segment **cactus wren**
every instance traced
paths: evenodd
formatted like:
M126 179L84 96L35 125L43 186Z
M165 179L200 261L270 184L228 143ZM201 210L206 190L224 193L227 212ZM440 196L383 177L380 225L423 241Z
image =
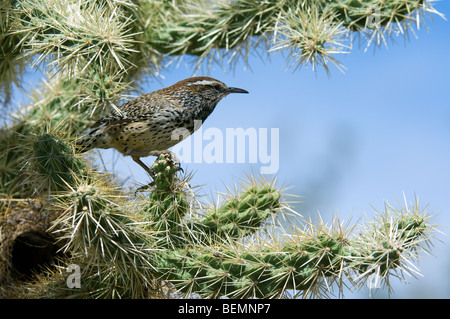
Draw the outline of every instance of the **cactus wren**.
M198 128L194 124L194 120L204 121L213 111L220 100L231 93L248 93L247 91L239 88L229 87L220 81L207 77L193 77L181 81L169 87L145 94L127 102L119 107L120 112L114 111L102 118L93 125L90 132L76 141L76 148L82 152L97 148L114 148L124 155L129 155L153 177L151 170L141 161L139 157L156 156L165 152L172 153L166 150L175 145L187 136L173 138L173 132L177 129L185 129L191 134Z

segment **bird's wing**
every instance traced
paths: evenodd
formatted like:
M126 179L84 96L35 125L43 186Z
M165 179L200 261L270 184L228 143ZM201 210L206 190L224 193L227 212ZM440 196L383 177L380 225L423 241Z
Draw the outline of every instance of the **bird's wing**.
M120 114L115 110L99 119L91 128L95 128L107 124L117 124L138 121L157 113L164 109L173 107L173 101L170 101L161 96L156 92L150 92L152 93L145 94L127 102L118 107Z

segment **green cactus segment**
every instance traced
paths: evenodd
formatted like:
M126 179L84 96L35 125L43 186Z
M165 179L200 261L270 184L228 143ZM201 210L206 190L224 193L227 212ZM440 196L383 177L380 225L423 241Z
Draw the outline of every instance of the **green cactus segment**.
M154 225L154 229L158 231L174 229L181 224L182 220L189 208L186 198L182 195L178 194L173 194L155 191L156 192L151 193L148 199L148 203L144 205L141 212L149 222L152 221L158 221L158 223ZM164 223L167 227L163 226Z
M131 225L132 221L126 216L120 213L117 206L109 198L102 196L101 191L95 187L90 185L80 185L77 190L60 199L66 201L69 208L66 212L65 227L70 227L74 229L71 237L66 243L66 250L70 250L73 253L84 253L93 247L102 249L101 254L112 253L121 245L126 244L138 245L140 241L138 237L134 236L127 228L127 224ZM113 245L109 247L105 246L109 243ZM107 248L112 249L110 252Z
M325 235L320 235L316 238L299 243L295 242L287 243L282 247L281 251L265 247L253 247L250 251L246 248L230 250L223 248L205 247L197 247L171 252L164 261L165 274L163 278L171 282L181 293L195 293L205 297L216 297L225 296L231 298L263 298L280 296L288 290L306 293L310 291L313 285L318 285L320 277L338 277L343 269L343 261L342 254L345 243Z
M185 54L200 56L213 45L225 49L232 49L254 36L260 36L269 30L275 17L279 14L285 1L271 1L246 1L220 2L215 4L213 11L206 14L204 8L190 4L184 4L180 1L175 4L166 3L158 5L158 9L162 12L177 12L178 14L167 16L160 28L146 28L146 36L152 44L158 51L172 55ZM192 10L199 10L191 16L196 16L195 21L188 15L184 14L185 11L192 12ZM230 32L230 31L240 29L240 32Z
M152 232L152 237L158 239L157 245L161 247L178 246L184 245L187 239L184 237L188 234L188 229L184 223L183 218L189 210L189 205L185 194L176 194L161 192L156 190L151 193L140 211L140 213L144 218L146 225L145 227Z
M403 212L399 214L389 211L374 222L364 226L359 236L347 237L346 231L330 229L324 225L307 230L297 229L291 236L287 235L279 248L260 243L244 246L238 241L250 238L260 238L264 222L282 210L280 191L271 183L257 183L253 181L236 194L230 195L222 202L207 209L203 215L193 217L186 182L176 176L177 168L167 155L160 155L151 168L154 173L154 188L145 200L140 212L146 222L146 229L150 231L156 245L160 250L155 257L158 278L169 282L181 293L187 295L192 294L210 298L226 297L231 298L263 298L283 296L288 291L292 291L297 295L314 295L353 272L360 274L360 279L365 279L376 270L385 279L391 271L404 269L404 258L415 257L408 252L415 250L430 228L424 217L417 213Z
M156 271L153 265L155 258L149 246L149 239L130 214L126 213L126 208L121 205L123 199L117 196L112 196L113 190L104 185L90 184L83 182L75 190L59 197L62 206L67 207L63 215L56 221L51 230L61 234L60 239L64 244L63 249L71 255L74 260L73 263L79 264L82 269L83 289L79 292L81 296L93 298L144 298L147 294L154 279Z
M193 249L186 251L179 250L165 260L167 272L163 278L170 281L180 292L200 294L205 297L215 297L224 296L232 298L264 298L282 295L286 290L307 291L316 283L321 276L338 276L341 269L342 259L338 253L342 250L342 246L329 239L325 239L312 243L306 243L304 248L293 245L286 245L282 252L264 248L259 251L215 251L211 248ZM304 250L305 246L308 251Z
M426 232L429 227L426 222L425 218L418 216L405 216L399 220L397 224L397 228L400 232L400 237L404 240L405 244L412 243Z
M24 193L28 193L30 191L23 189L24 186L21 168L24 164L23 163L24 149L20 147L23 142L23 137L19 134L22 130L23 127L20 125L11 130L0 129L0 194L5 195L12 198L17 197Z
M162 191L169 192L174 190L177 185L175 184L176 180L176 173L179 169L171 159L169 154L163 154L158 157L151 167L154 174L154 183L158 191Z
M151 231L153 238L157 239L159 246L163 247L184 245L186 240L185 235L189 232L184 220L186 214L190 211L189 196L184 188L183 184L176 176L176 172L179 170L173 162L168 154L163 154L158 157L151 167L154 179L153 183L154 187L144 200L140 210L140 215L144 218L145 224L145 228Z
M27 0L17 1L17 10L23 14L21 21L28 37L32 37L36 41L29 43L28 54L38 55L36 63L43 62L53 54L57 54L60 58L58 66L62 69L66 68L70 71L80 67L85 68L92 64L100 64L104 61L109 61L124 70L131 65L127 57L133 52L136 41L130 33L130 28L131 19L124 18L121 6L115 5L113 10L106 5L104 1L84 1L83 5L73 1L67 2L50 1L38 2Z
M376 223L372 225L367 232L355 238L351 241L349 246L344 248L344 259L348 265L347 267L360 274L358 278L365 281L370 274L377 273L382 279L386 278L391 271L406 271L413 274L418 271L413 267L411 269L411 261L419 258L418 251L427 251L425 246L429 245L429 233L433 228L427 221L428 216L415 213L407 213L403 212L395 219L388 219L385 215Z
M328 1L327 4L336 14L336 20L343 23L344 26L348 27L353 31L358 31L359 29L370 28L385 27L392 23L393 21L398 22L404 21L412 13L425 7L425 1L404 1L400 0L394 1L384 1L374 0L366 1L344 0L340 0L338 1Z
M254 232L261 227L263 222L275 214L280 206L279 200L281 196L277 189L270 185L252 186L244 190L241 194L228 199L220 206L208 211L200 222L203 227L203 231L208 234L213 234L221 237L230 236L234 238L244 237Z
M340 227L314 226L294 229L292 234L283 233L280 241L272 242L271 233L262 231L268 226L265 222L275 215L282 213L285 206L281 201L281 191L272 183L251 181L235 194L231 194L222 202L205 208L201 205L193 205L192 190L185 179L177 175L178 169L168 154L160 155L151 167L154 177L152 188L138 205L129 203L119 190L111 188L110 182L95 172L85 172L85 165L72 155L67 145L49 133L35 137L32 158L38 174L48 179L61 195L57 197L65 211L53 227L64 244L64 250L83 265L83 296L98 298L144 298L156 282L164 281L184 296L198 296L210 298L261 298L284 297L288 292L298 296L316 296L329 289L334 282L343 287L342 281L356 272L358 280L365 280L376 271L385 281L392 271L399 272L409 269L407 264L418 257L416 253L428 239L430 228L426 215L418 213L416 205L411 211L396 211L388 207L386 213L367 225L361 224L362 230L356 235L350 235ZM203 213L195 213L202 206ZM139 207L135 215L130 212Z
M131 80L128 76L148 67L153 71L161 65L165 55L191 55L203 59L209 56L213 59L212 51L220 49L222 55L230 57L246 56L261 44L268 50L273 50L272 43L278 43L280 27L286 24L294 33L298 26L306 26L311 19L310 10L320 15L332 16L330 28L337 29L342 26L351 31L365 33L369 29L381 29L391 36L397 28L404 29L423 22L418 18L427 13L437 13L432 7L432 3L421 0L411 1L397 0L389 1L371 0L367 1L345 0L324 1L260 0L220 1L175 1L85 0L82 5L76 1L45 1L19 0L3 6L4 16L13 18L0 19L0 27L4 27L7 35L0 44L5 49L0 51L0 72L10 79L18 78L22 71L18 72L13 64L21 65L22 53L28 58L34 57L34 65L49 63L51 67L73 74L79 72L84 73L97 64L109 72L126 72L124 79ZM286 22L286 17L301 9L303 18L292 25ZM308 38L318 38L323 29L307 30ZM336 37L330 36L326 42L334 42ZM103 92L97 97L101 99L107 96ZM348 39L346 35L338 34L336 36ZM374 18L376 26L372 27Z
M11 1L2 1L0 4L0 102L10 102L13 85L11 84L19 84L21 76L22 76L25 70L25 65L20 61L21 57L21 51L17 49L22 39L20 35L10 33L12 26L17 19L17 15L13 8Z
M209 8L208 13L201 6L197 6L198 13L186 16L185 11L192 10L192 6L185 9L182 2L162 3L150 3L142 6L144 12L160 10L162 16L166 12L177 12L157 22L161 23L159 28L147 28L145 32L146 37L153 47L159 51L170 55L185 54L200 56L204 55L206 51L214 47L228 50L232 49L253 37L261 37L279 27L279 19L288 13L296 10L299 5L296 1L285 0L281 1L263 0L259 1L237 1L216 3L214 7ZM406 1L402 0L390 1L371 0L367 1L343 0L333 1L305 1L301 2L300 8L306 11L315 8L319 14L332 13L333 19L336 25L341 24L353 31L357 31L367 28L378 28L390 26L393 22L398 23L407 20L412 13L427 7L424 1Z
M68 144L58 139L53 135L49 134L44 134L37 137L33 144L33 153L32 158L33 166L38 174L47 182L48 186L56 190L64 190L66 189L75 183L75 176L80 177L84 175L83 171L85 167L84 163L79 159L75 157Z
M103 83L99 83L98 77L102 77L104 81L108 81L108 75L100 72L90 74L85 78L74 78L56 77L51 79L32 92L32 98L33 102L28 110L20 119L24 123L29 126L35 131L56 130L63 133L68 137L77 137L98 118L102 112L110 107L108 97L112 97L113 93L110 88ZM41 94L44 90L48 94ZM107 94L107 97L101 95Z
M154 182L155 188L144 202L141 213L148 223L148 228L160 232L162 237L169 239L172 245L177 245L190 236L201 242L214 242L226 237L241 238L256 232L262 225L264 221L278 212L280 207L280 192L272 185L250 185L237 195L231 196L220 205L206 211L202 217L192 220L186 221L185 217L191 210L188 190L185 183L179 180L176 176L178 169L168 156L164 154L157 159L151 168L154 174Z
M85 227L91 233L87 233L87 238L94 240L97 238L101 241L102 236L107 237L117 243L117 246L129 244L138 246L139 244L143 244L142 239L132 233L125 227L132 224L132 220L128 217L122 214L116 209L106 202L105 199L99 198L92 194L96 190L92 189L92 190L79 195L75 196L75 200L77 204L76 210L80 212L80 222L84 219L90 219L90 221L86 221L86 223L91 223L92 227ZM91 245L98 247L101 242L92 242ZM92 198L86 198L92 196Z
M390 243L381 241L382 234L374 234L368 227L353 240L344 237L339 233L324 229L313 234L299 233L296 239L285 242L279 250L265 246L252 245L250 250L243 246L230 250L226 244L210 247L195 245L176 250L160 255L160 269L163 274L161 278L171 282L181 293L198 295L210 298L224 297L233 298L260 298L279 297L288 291L292 291L297 295L313 295L322 289L328 289L333 282L342 281L345 275L355 277L351 274L355 271L361 275L360 279L364 280L376 270L384 280L389 275L389 271L397 269L401 271L404 267L403 259L413 257L409 253L420 247L419 243L426 239L427 233L432 227L425 222L425 218L416 214L402 216L392 220L392 226L387 223L377 223L378 229L388 230L385 234L396 235ZM374 238L372 244L368 238ZM379 246L374 250L376 242Z

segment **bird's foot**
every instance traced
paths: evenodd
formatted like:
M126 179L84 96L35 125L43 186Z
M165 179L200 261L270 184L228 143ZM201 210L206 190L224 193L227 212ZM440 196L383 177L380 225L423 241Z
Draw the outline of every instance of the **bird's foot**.
M167 160L171 161L178 169L178 170L182 170L180 161L176 154L174 152L167 150L163 150L165 151L152 151L150 155L158 157L162 156L161 155L165 156Z
M156 185L155 181L152 181L151 183L141 186L135 190L135 195L139 192L143 192L150 188L155 186Z
M141 157L154 156L158 158L162 155L167 159L165 160L171 161L177 169L177 171L181 171L184 172L184 171L181 166L180 160L174 152L168 150L164 150L160 151L159 150L155 150L155 151L144 152L140 151L134 151L129 154L129 156L130 154L135 162L136 162L147 171L152 178L154 178L154 172L139 159Z

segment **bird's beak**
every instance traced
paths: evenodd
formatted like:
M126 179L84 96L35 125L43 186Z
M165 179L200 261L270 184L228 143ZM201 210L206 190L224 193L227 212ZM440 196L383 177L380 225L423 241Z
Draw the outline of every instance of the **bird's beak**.
M226 93L249 93L249 92L243 89L233 87L229 87L223 92Z

